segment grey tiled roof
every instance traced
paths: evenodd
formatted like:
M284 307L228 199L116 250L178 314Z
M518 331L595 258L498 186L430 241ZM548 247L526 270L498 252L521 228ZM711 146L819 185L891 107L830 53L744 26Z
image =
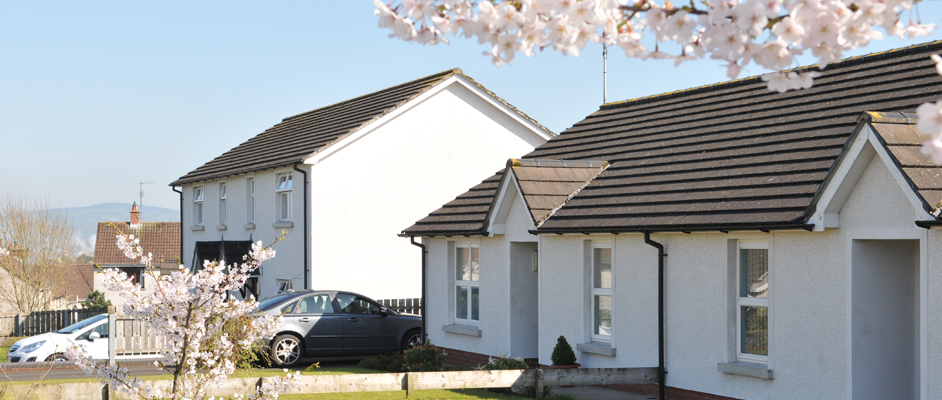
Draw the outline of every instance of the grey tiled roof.
M625 232L649 230L701 230L801 228L814 212L813 201L864 111L913 112L919 104L942 99L942 81L928 55L942 52L942 41L847 59L828 66L810 89L784 93L770 92L760 76L606 105L522 158L569 160L605 160L611 165L537 228L543 232ZM480 226L482 215L468 213L460 224L442 225L451 234L472 234L457 231L460 226ZM487 190L477 189L458 197L472 199L479 207L487 205ZM938 181L932 181L923 197L932 202ZM435 232L434 224L426 224L425 231ZM426 235L406 230L405 235Z
M112 265L135 265L138 261L127 258L117 246L116 241L116 235L120 232L124 234L132 234L139 238L144 254L151 253L155 263L172 260L180 261L181 225L179 222L143 222L136 226L132 227L129 222L99 222L97 232L94 256L94 263L101 266Z
M532 123L550 135L554 135L551 131L488 90L456 68L300 114L285 118L281 122L172 182L169 186L175 186L299 163L334 144L389 113L440 83L454 76L460 76L518 114L522 118Z
M514 174L522 196L530 212L535 226L539 226L556 211L600 173L608 164L603 161L569 161L526 159L510 160L508 166Z
M601 172L608 164L604 162L594 161L571 161L524 159L510 159L506 168L432 213L404 231L404 235L432 235L477 234L484 232L487 227L488 216L495 211L495 202L501 183L509 179L508 174L513 174L535 226L539 225L570 198Z
M927 212L935 214L942 204L942 166L934 164L928 155L922 154L921 148L927 137L917 132L916 125L916 115L907 113L867 113L867 119L886 148L895 165L899 168L907 182L923 203L923 207Z

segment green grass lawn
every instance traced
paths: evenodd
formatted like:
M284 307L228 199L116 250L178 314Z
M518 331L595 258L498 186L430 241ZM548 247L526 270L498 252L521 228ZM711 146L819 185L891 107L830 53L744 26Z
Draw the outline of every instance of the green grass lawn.
M302 368L293 369L292 371L301 371L301 375L330 375L353 374L383 373L384 372L357 367L326 367L308 371ZM230 377L235 378L264 377L283 376L287 374L282 369L266 368L258 368L260 369L242 370L238 370ZM93 377L81 378L51 379L43 379L41 384L55 384L85 382L94 382L99 380ZM171 380L173 375L167 374L156 375L138 376L144 380ZM37 383L37 381L14 381L13 384L18 385L31 385ZM9 381L3 382L0 374L0 386L8 385Z

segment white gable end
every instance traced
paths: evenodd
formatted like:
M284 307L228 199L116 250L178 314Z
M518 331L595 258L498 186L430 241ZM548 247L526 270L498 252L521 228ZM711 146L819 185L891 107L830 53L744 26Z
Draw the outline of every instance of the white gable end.
M906 212L910 228L915 220L930 220L935 219L923 209L921 201L910 187L902 173L895 165L892 159L869 124L862 124L853 140L830 180L826 182L817 204L816 211L809 221L815 225L814 231L822 231L826 228L839 228L842 224L841 220L845 206L852 193L874 191L865 195L861 194L855 196L865 196L888 202L891 196L897 196L905 200L908 205ZM857 188L865 175L882 174L886 179L879 187ZM885 204L879 208L888 209L890 204ZM874 176L869 179L880 179ZM884 211L875 209L871 211Z

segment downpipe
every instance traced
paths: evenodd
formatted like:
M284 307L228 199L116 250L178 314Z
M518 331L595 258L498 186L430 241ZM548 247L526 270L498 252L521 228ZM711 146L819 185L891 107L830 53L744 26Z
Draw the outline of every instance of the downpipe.
M650 233L646 231L644 234L644 242L658 250L658 359L659 357L658 366L658 399L662 400L666 400L666 387L665 378L666 374L665 367L665 343L664 339L665 333L664 310L665 301L664 290L665 259L667 255L663 244L651 240Z
M184 203L182 188L179 190L172 186L171 189L179 194L180 202L180 249L178 264L183 266L183 256L184 242L183 238L184 232L184 222L183 217L184 213L183 208L183 201Z
M304 253L304 288L305 290L309 289L310 284L309 279L309 251L308 226L309 228L308 219L308 209L310 206L308 199L308 180L307 173L303 170L298 168L297 163L293 167L294 170L300 172L303 176L303 215L304 223L303 233L304 247L303 245Z
M426 323L426 269L427 249L425 244L416 242L414 236L410 236L410 241L412 245L422 248L421 275L422 282L421 297L421 318L422 322L421 327L421 333L422 343L425 344L427 339L426 334L427 330Z

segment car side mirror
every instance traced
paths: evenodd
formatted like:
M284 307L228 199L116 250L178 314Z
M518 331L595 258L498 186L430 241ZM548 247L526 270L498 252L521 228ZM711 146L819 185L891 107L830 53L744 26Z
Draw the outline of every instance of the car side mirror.
M383 306L380 310L380 315L384 317L388 316L390 313L388 308L384 307Z
M91 332L88 337L89 342L90 341L93 341L100 338L101 337L99 333L97 332Z

